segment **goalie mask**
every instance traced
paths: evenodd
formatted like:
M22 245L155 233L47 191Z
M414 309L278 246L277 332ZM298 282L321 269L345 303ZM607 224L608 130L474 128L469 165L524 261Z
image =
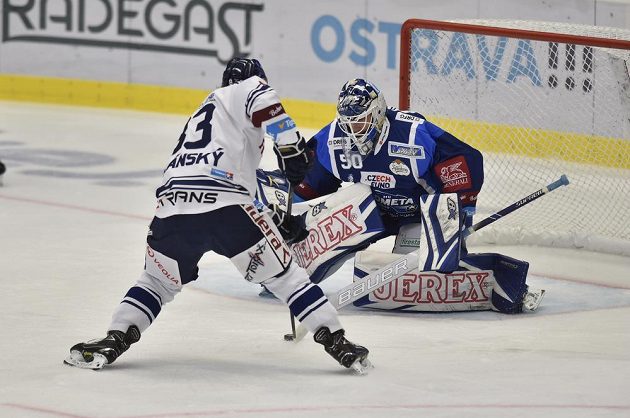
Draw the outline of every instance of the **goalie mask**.
M259 61L255 59L250 59L237 57L233 57L228 63L223 73L222 82L222 87L225 87L247 79L253 76L257 76L267 81L267 78L263 68Z
M337 108L337 118L340 129L348 136L344 143L344 153L349 154L356 150L363 158L373 151L375 143L382 129L385 119L386 103L383 95L375 85L363 79L354 79L349 81L343 86L339 96Z

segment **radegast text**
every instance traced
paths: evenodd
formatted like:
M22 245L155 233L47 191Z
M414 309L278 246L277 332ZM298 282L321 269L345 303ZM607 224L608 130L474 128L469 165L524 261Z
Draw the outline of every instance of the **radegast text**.
M206 0L11 0L2 0L3 7L2 26L2 42L17 42L45 43L114 48L214 57L224 65L232 56L249 56L252 37L253 15L264 10L264 5L244 2L223 2L219 4Z

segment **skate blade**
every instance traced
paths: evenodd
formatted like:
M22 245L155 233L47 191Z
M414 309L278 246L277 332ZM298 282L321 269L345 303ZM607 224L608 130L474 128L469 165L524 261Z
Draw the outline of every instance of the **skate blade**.
M64 364L80 368L96 370L101 370L106 363L107 365L107 359L102 354L96 353L93 354L93 360L88 362L83 357L82 352L76 351L71 351L70 355L64 360Z
M350 367L350 368L355 374L360 375L367 375L371 369L375 368L374 367L370 361L366 358L362 360L359 359L354 362Z

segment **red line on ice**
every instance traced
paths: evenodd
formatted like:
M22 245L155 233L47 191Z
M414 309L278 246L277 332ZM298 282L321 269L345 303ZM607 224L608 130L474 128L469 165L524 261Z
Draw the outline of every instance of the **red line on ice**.
M21 202L30 203L47 206L83 211L83 212L103 214L106 215L122 217L146 221L152 219L149 217L143 216L120 212L106 210L60 203L33 199L0 195L1 199L11 200Z
M126 416L120 418L163 418L215 416L222 415L253 415L265 413L271 413L286 414L304 412L318 412L346 410L386 410L405 409L412 410L435 409L463 409L467 410L482 409L578 409L593 410L597 409L616 410L630 410L630 405L577 405L569 404L565 405L529 404L487 404L449 405L427 404L413 404L409 405L359 405L337 406L303 407L240 409L230 409L177 413L177 412L154 414Z

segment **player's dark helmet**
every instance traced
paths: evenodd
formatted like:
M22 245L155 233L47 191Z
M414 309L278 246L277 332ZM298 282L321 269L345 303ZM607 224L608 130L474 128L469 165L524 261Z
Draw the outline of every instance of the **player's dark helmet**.
M239 82L254 76L258 76L266 81L267 79L266 75L262 66L258 60L238 57L233 57L228 63L223 73L222 82L222 88Z
M364 157L368 155L373 151L375 143L379 136L385 121L386 103L383 95L375 85L363 79L353 79L344 84L339 95L337 107L337 119L339 127L347 136L348 140L344 142L344 149L347 153L355 149Z

